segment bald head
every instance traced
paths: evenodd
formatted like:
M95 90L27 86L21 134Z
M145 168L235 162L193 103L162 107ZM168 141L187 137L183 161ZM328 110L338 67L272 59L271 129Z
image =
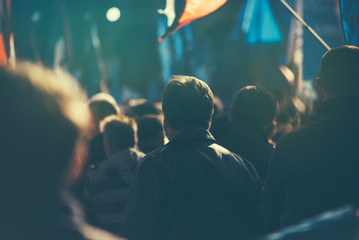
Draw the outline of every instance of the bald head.
M324 100L334 97L338 96L349 95L359 95L359 48L354 46L342 46L330 50L323 56L318 74L317 83L319 92Z

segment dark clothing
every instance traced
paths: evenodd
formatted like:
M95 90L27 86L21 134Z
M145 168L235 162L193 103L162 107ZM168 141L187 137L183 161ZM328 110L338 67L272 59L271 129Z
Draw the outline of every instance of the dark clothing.
M86 171L85 192L84 196L88 207L90 217L94 225L118 235L120 234L120 230L123 219L126 204L129 194L129 188L133 181L136 166L140 160L144 157L143 153L133 148L128 148L120 151L104 161L96 165L91 165Z
M89 147L88 162L87 161L88 166L92 164L97 164L107 159L104 148L103 139L103 135L104 134L100 133L95 136L95 137L91 139L89 143Z
M266 178L268 163L270 156L273 151L273 146L269 143L267 138L264 133L250 126L243 124L239 122L229 122L226 129L223 134L218 143L231 151L240 155L246 159L256 168L257 172L261 179L261 180L265 180Z
M263 190L263 214L268 230L274 230L280 226L280 218L283 225L291 224L315 214L349 203L358 203L359 195L359 121L359 96L349 96L347 97L338 97L325 102L318 110L316 121L297 131L291 133L280 140L271 158L269 166L269 174Z
M187 131L179 134L171 141L163 147L150 153L139 163L135 179L126 210L125 219L123 224L122 233L131 240L164 240L233 239L249 239L261 230L258 212L260 184L257 174L251 164L237 155L218 145L208 131Z
M85 169L89 168L91 165L95 165L98 164L103 161L107 158L105 153L103 141L103 135L104 134L100 133L93 138L89 141L88 153L87 160L86 164L84 168ZM84 198L85 172L81 172L76 181L73 185L71 190L72 192L80 202L85 203L86 201ZM87 209L85 209L86 214L87 213Z

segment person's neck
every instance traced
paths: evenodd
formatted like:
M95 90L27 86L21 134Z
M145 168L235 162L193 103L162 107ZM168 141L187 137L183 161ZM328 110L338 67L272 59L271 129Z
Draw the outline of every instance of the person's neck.
M188 131L196 131L201 130L205 131L210 129L209 128L205 129L205 128L195 126L191 127L189 127L185 129L178 130L172 127L168 126L167 126L165 130L167 138L171 141L178 135L183 132Z

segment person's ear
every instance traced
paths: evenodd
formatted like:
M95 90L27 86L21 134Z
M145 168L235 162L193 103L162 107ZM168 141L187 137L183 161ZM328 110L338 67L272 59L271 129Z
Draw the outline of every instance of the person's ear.
M166 117L164 117L163 123L163 127L166 132L166 130L167 126L168 128L168 123Z
M234 106L230 105L227 111L227 117L229 121L230 121L234 120L232 118L233 107Z
M320 79L317 77L315 81L315 87L319 97L320 97L321 100L326 101L327 99L327 95L323 89L321 83L320 84Z
M277 124L276 120L274 120L264 125L264 132L268 139L270 139L276 134L277 130Z

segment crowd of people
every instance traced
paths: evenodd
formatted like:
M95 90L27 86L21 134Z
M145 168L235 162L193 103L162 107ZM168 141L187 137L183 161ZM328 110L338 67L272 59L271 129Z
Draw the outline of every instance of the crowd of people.
M2 195L0 199L0 239L84 239L175 240L222 239L226 240L277 239L358 239L359 224L355 211L359 203L359 123L359 47L341 46L328 51L322 59L315 85L322 102L314 114L311 122L289 133L279 133L276 120L280 108L277 97L261 86L248 86L239 90L231 106L225 112L206 83L192 76L171 76L160 103L141 102L133 105L119 106L114 98L106 93L98 93L89 100L76 81L66 74L29 63L19 63L14 67L0 67L1 125L0 148L3 158L0 172ZM347 205L346 211L336 209Z

